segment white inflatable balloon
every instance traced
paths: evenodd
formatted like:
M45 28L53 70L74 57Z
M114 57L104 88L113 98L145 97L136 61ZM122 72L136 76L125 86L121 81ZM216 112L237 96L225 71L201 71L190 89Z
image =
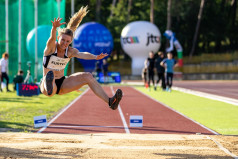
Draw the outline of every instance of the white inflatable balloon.
M161 43L161 34L158 28L153 24L149 22L145 21L136 21L128 24L124 27L121 33L121 44L123 49L132 59L132 74L135 75L140 75L144 66L144 62L148 57L149 52L152 51L155 53L159 50Z

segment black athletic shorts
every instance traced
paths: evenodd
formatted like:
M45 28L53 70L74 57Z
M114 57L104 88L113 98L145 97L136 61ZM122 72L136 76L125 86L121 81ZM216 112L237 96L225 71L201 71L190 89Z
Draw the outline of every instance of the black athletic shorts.
M59 79L55 79L55 83L57 87L57 91L56 94L58 94L60 90L62 84L65 78L65 76L63 76L63 77Z

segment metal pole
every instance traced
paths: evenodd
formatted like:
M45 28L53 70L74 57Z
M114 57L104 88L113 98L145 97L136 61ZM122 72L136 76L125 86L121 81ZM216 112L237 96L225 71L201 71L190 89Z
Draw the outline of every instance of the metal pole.
M57 0L58 10L58 17L60 17L60 0Z
M204 6L205 0L201 0L200 8L198 16L198 20L197 23L196 28L193 39L192 48L189 55L189 59L191 60L194 52L195 50L196 45L197 41L197 38L200 26L202 15Z
M74 0L71 0L71 16L73 16L75 11L74 4ZM71 74L75 73L74 72L74 59L75 61L74 56L71 60ZM72 47L74 47L74 38L72 42Z
M21 6L22 4L22 0L19 0L19 10L18 11L20 12L18 13L19 15L18 31L18 70L21 70L21 22L22 24L21 20L22 22L21 17L22 13L21 15L22 10Z
M37 46L38 40L37 42L38 35L37 31L38 23L38 0L35 0L34 6L35 10L34 9L35 13L35 81L37 81L37 75L38 61L38 44Z
M6 40L6 48L5 46L6 52L10 53L9 52L9 32L8 28L9 24L8 21L9 23L8 9L8 3L9 5L8 0L6 0L5 3L5 15L6 13L5 26L6 28L5 29L6 33L5 34L6 38L5 36Z

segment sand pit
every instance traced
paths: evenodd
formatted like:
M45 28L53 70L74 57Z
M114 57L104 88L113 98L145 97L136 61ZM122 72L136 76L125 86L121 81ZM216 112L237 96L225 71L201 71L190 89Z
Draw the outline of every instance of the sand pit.
M225 136L187 135L140 134L118 134L114 133L108 134L82 134L78 135L58 134L47 134L25 133L0 133L0 158L94 158L149 158L151 159L156 158L214 158L222 159L235 158L238 154L238 136Z

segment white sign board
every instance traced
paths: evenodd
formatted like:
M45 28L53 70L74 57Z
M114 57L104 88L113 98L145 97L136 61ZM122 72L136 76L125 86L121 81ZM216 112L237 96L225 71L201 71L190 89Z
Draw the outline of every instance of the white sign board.
M135 115L131 115L130 118L130 127L143 127L143 116Z
M46 115L41 115L43 116L35 116L34 119L34 126L35 128L40 127L42 127L47 126L47 122Z

